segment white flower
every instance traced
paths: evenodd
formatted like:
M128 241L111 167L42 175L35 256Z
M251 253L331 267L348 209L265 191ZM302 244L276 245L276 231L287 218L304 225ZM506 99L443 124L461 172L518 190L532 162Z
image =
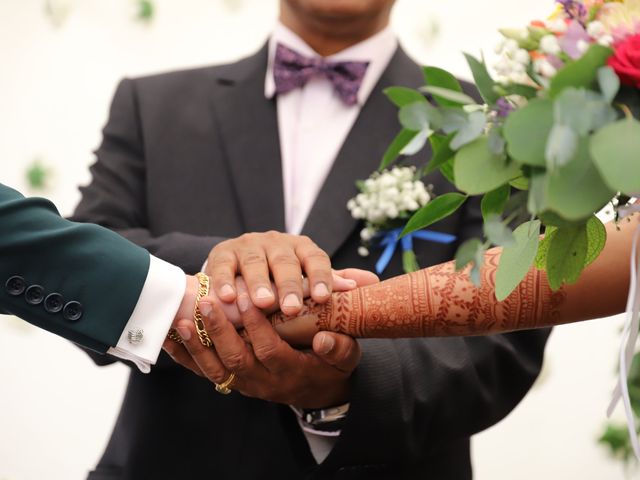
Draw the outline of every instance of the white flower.
M356 207L351 211L352 215L353 218L358 219L364 219L366 216L364 209L360 208L361 207Z
M420 206L424 206L425 205L429 202L430 198L430 196L426 190L424 191L418 192L418 202Z
M362 246L361 245L358 249L358 254L363 257L367 257L369 255L369 251L366 247Z
M389 204L385 210L385 213L388 219L393 219L397 218L399 214L398 209L395 205Z
M554 76L557 71L549 61L543 58L535 61L534 64L535 70L544 77L550 78Z
M593 21L588 24L586 29L588 34L595 39L599 38L607 33L605 27L603 23L599 21Z
M603 46L610 47L614 40L612 35L606 34L598 38L597 43Z
M385 173L380 176L379 181L379 186L383 188L387 188L393 186L395 186L396 182L396 180L392 174L388 173Z
M370 178L366 180L364 186L367 191L373 191L376 189L377 185L376 181Z
M540 47L541 51L547 54L556 55L561 52L561 48L558 41L557 37L554 35L545 35L540 41Z
M347 204L347 207L349 211L353 211L357 206L356 200L353 198L349 200Z
M410 199L404 204L405 208L403 209L410 211L418 210L420 207L420 206L417 201L413 199Z
M526 66L527 65L529 64L530 58L529 54L527 50L521 48L517 50L513 56L513 60L518 63Z
M577 49L582 53L586 52L590 45L590 43L584 40L579 40L577 43Z
M360 234L361 240L366 241L368 241L372 239L374 235L375 231L369 228L365 228L361 230Z

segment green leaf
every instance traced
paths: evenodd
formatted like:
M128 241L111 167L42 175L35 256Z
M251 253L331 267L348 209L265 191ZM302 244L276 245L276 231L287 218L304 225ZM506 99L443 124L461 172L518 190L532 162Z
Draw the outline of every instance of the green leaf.
M405 87L389 87L383 90L384 94L398 107L402 107L409 104L419 102L427 102L427 101L423 94L414 89Z
M483 218L485 222L490 215L502 215L510 195L510 189L508 184L505 184L485 194L481 201L481 210Z
M524 176L520 176L510 181L509 184L513 187L519 190L528 190L529 188L529 180L528 178Z
M148 22L152 20L154 15L154 3L150 0L137 0L138 7L137 20L144 22Z
M497 301L503 301L516 287L525 277L531 266L535 258L539 240L540 228L541 224L539 220L534 220L522 224L515 229L513 233L515 240L515 244L504 248L500 260L496 273L496 283L495 288Z
M519 84L511 84L509 85L496 85L497 94L498 93L502 96L518 95L523 97L527 99L531 99L537 96L538 89L532 86Z
M620 79L610 66L603 66L597 72L599 88L606 102L611 103L616 96L620 88Z
M549 246L551 242L557 228L552 226L547 226L545 232L544 237L540 240L535 259L534 264L537 269L542 270L546 270L547 257L548 253Z
M401 149L400 155L410 156L415 154L425 146L427 139L435 132L430 129L425 129L418 132L416 136L412 138L410 142Z
M460 149L456 155L454 163L454 173L456 186L461 190L472 195L484 193L495 189L520 175L520 170L516 162L507 162L505 158L491 153L488 148L488 142L486 138L482 137Z
M464 53L465 57L470 68L476 85L482 97L488 104L493 105L498 100L499 96L494 90L495 83L488 72L485 64L471 55Z
M548 280L552 290L557 290L561 287L563 283L571 284L577 280L585 265L585 261L588 248L588 241L586 224L568 227L559 227L556 231L548 247L546 269Z
M443 118L442 127L442 131L446 134L454 133L464 126L468 119L468 115L463 109L447 107L442 109Z
M533 215L537 215L546 208L546 195L547 173L541 169L535 169L531 174L529 181L529 186L527 206L527 211Z
M454 75L440 68L432 66L427 66L422 68L425 81L425 84L459 92L464 92L459 82ZM434 95L434 97L439 104L443 105Z
M425 102L421 102L417 101L406 105L400 108L399 113L399 120L403 127L409 130L418 131L430 129L434 130L438 130L442 124L443 119L441 113L433 106Z
M483 227L484 234L485 236L491 244L504 247L512 245L515 243L513 232L503 222L499 215L491 214L485 219Z
M453 150L458 150L463 146L478 138L483 133L486 123L486 118L484 112L477 111L468 115L467 120L458 131L450 143L450 148Z
M440 170L442 174L450 183L455 185L454 164L454 157L451 157L445 162L441 165Z
M403 262L403 271L406 273L416 272L420 268L414 250L407 250L403 252L402 258Z
M594 162L603 179L611 189L632 195L640 192L640 122L631 118L625 118L604 127L593 135L590 142L590 151Z
M557 72L557 73L551 80L549 88L549 93L551 98L558 96L566 87L587 88L592 87L596 80L598 73L598 69L604 65L613 52L610 48L602 46L598 44L593 44L589 48L580 58L573 62L571 62Z
M432 135L429 139L433 151L433 155L423 171L423 176L428 174L438 169L446 162L454 156L455 152L451 149L449 145L454 135L452 134L447 136L437 135Z
M470 275L472 283L478 286L480 285L480 268L484 259L484 247L481 241L476 238L471 238L462 243L458 249L455 256L455 266L456 270L463 270L467 265L472 264Z
M545 156L548 168L552 170L559 166L565 165L574 157L578 143L578 136L571 127L556 123L551 130L546 146Z
M412 216L405 227L400 236L422 229L450 215L458 209L468 197L457 192L452 192L438 196L429 202Z
M396 160L403 148L410 143L413 138L418 134L418 132L402 129L389 146L385 152L378 170L383 170L389 166L392 162Z
M430 93L439 104L445 106L454 106L475 104L477 102L472 98L464 93L436 86L428 85L420 87L420 91Z
M581 139L575 156L564 167L559 167L546 175L545 206L567 220L572 221L579 221L588 218L592 213L597 211L613 198L615 190L607 186L600 175L589 153L587 139Z
M585 260L585 267L591 264L599 256L605 245L607 237L606 229L603 223L594 215L588 220L586 224L588 245Z
M586 89L576 89L571 87L564 90L556 99L554 103L554 119L556 124L560 124L568 126L577 134L581 136L585 136L595 130L597 130L610 123L614 122L617 118L617 114L610 104L604 100L600 94Z
M548 137L554 123L553 114L553 103L547 99L536 99L529 102L526 106L511 113L505 123L503 130L504 137L507 143L507 150L510 156L519 162L527 165L546 167L545 150Z
M494 125L490 130L488 136L488 145L489 149L493 154L498 155L503 155L504 153L506 143L502 134L502 129Z

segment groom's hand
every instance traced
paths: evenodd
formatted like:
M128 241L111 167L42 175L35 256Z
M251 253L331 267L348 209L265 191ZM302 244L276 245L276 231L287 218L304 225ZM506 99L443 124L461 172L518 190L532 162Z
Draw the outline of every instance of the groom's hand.
M321 304L329 298L332 288L332 275L330 259L326 253L307 237L292 235L272 231L263 233L249 233L236 238L222 242L213 248L208 257L206 273L212 277L214 290L218 297L225 302L233 302L237 296L235 285L236 276L241 275L247 284L252 303L262 309L268 308L275 304L276 297L271 285L270 273L273 278L277 290L280 309L288 315L296 315L302 307L303 293L302 276L303 270L309 280L311 297Z
M350 337L336 333L322 332L317 335L313 345L314 352L303 352L294 349L279 337L264 314L252 305L246 294L241 294L238 299L248 342L243 339L225 316L221 308L209 300L199 303L206 329L216 349L202 347L191 321L181 320L177 325L191 359L174 358L188 368L215 383L223 383L234 372L235 378L230 388L244 395L303 408L321 408L348 402L350 393L350 377L359 362L361 354L357 342ZM176 352L168 351L173 357Z

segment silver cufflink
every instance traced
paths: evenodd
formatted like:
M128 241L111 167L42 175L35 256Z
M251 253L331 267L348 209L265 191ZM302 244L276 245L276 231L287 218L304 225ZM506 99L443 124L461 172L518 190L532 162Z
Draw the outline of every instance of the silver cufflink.
M136 344L140 344L143 340L144 335L144 331L141 329L134 329L128 331L128 339L129 343L136 345Z

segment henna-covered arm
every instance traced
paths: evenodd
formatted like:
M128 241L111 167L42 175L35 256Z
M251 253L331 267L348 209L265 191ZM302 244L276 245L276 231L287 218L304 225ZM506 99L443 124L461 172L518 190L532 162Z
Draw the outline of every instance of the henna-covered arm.
M612 315L623 311L629 280L628 264L633 232L637 225L637 219L623 221L619 228L613 223L607 224L608 240L602 253L594 263L587 267L577 283L564 286L554 293L549 286L545 272L532 268L514 291L502 303L495 299L495 276L501 252L500 247L487 251L482 269L482 282L480 287L473 286L469 278L468 271L456 272L452 261L349 292L335 294L329 303L322 305L308 304L306 314L294 320L278 315L272 318L282 336L297 344L307 344L310 335L321 330L329 330L364 338L389 338L459 336L481 335L551 326Z

